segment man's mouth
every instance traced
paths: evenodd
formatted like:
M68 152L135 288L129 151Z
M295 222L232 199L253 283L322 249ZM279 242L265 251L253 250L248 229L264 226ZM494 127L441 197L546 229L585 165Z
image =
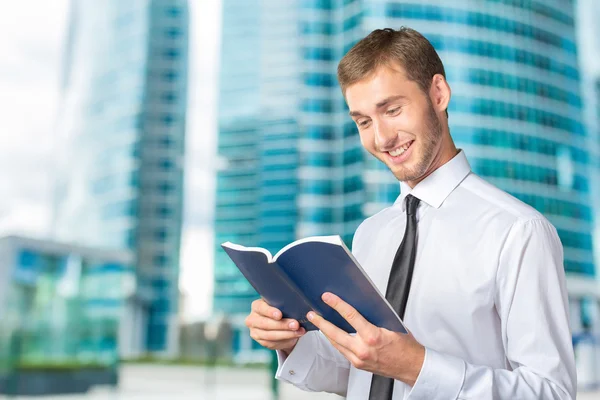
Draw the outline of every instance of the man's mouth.
M401 146L393 150L388 152L391 156L396 157L401 155L410 148L411 144L412 145L414 141L413 139L412 141L408 142Z

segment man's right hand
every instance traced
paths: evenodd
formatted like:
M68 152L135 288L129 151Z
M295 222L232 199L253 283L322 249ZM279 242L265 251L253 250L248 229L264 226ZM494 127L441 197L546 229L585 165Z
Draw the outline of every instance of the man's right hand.
M262 299L253 301L251 312L248 316L245 321L246 326L250 329L250 336L260 344L265 347L274 350L280 350L289 355L295 346L299 338L306 333L305 329L300 327L299 322L293 319L282 319L282 312L276 308L270 306Z

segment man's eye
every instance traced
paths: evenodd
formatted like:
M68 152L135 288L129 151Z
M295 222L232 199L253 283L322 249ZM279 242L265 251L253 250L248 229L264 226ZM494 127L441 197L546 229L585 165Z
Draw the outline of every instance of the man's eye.
M391 109L386 112L387 115L397 115L399 112L401 108L399 107L397 108Z
M362 120L364 121L359 121L358 123L359 127L363 127L363 128L367 126L368 126L368 125L370 121L368 120Z

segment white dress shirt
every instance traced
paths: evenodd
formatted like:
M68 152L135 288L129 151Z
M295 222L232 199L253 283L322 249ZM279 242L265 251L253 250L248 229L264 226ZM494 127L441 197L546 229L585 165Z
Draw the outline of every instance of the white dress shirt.
M393 399L427 400L472 399L575 399L576 374L569 320L562 245L555 229L538 211L485 181L473 173L462 150L456 156L413 188L401 182L401 194L393 205L366 219L358 228L353 239L352 252L381 292L385 293L393 258L402 240L406 224L405 197L409 193L421 200L417 213L418 223L417 252L410 293L404 319L405 325L425 348L425 360L414 387L395 380ZM347 400L368 400L372 373L354 368L318 331L304 334L288 357L279 351L279 367L275 377L308 391L325 391L347 396Z

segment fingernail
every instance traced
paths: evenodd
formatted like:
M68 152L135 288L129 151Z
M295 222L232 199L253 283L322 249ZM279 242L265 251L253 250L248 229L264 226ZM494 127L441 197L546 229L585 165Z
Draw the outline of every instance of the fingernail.
M330 300L331 298L331 297L330 293L325 293L322 295L322 299L326 302Z
M280 312L277 311L273 312L273 317L276 319L280 318L279 317L279 313Z
M314 312L310 311L312 312L310 312L307 314L307 318L312 321L314 317Z
M290 322L289 324L289 328L292 329L296 329L296 322Z

